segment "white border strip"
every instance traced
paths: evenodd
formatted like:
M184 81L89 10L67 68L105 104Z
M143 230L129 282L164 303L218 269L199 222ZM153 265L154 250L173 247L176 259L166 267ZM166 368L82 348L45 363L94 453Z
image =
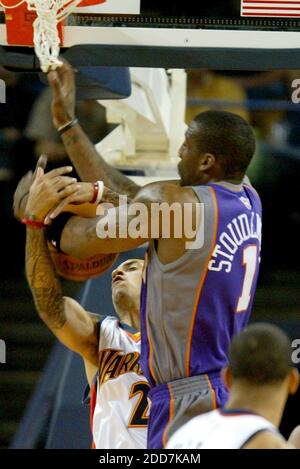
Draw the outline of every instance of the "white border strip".
M145 46L191 47L228 48L281 49L299 49L299 32L271 31L256 31L220 30L183 29L163 28L133 28L125 27L121 28L111 27L78 27L66 26L64 29L64 45L67 47L77 44L99 44Z
M76 7L76 11L75 9L73 13L105 14L140 14L140 0L126 0L128 1L120 0L106 0L106 2L99 5L95 5L83 7Z
M184 47L215 48L226 49L230 48L237 49L251 48L256 49L300 49L299 36L299 32L273 31L265 31L215 30L159 28L102 27L64 26L64 47L83 44L119 45L138 46L151 46ZM0 25L0 45L7 45L5 25Z

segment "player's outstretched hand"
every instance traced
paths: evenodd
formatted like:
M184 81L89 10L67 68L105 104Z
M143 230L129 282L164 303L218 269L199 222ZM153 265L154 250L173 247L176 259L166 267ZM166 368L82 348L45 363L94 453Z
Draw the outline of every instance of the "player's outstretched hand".
M38 168L40 167L45 170L47 163L47 158L45 155L41 155L39 158L34 172L30 171L25 175L22 178L19 182L14 194L13 205L14 216L19 220L20 220L24 217L26 205L29 193L30 188L36 176Z
M25 212L25 217L35 221L44 222L45 217L56 207L57 207L62 200L75 193L78 189L77 179L65 175L71 172L73 168L70 166L55 169L44 175L44 170L40 167L38 168L36 176L30 188L28 199Z
M94 187L93 183L79 182L81 183L77 183L77 190L59 202L59 203L48 215L45 219L45 224L50 224L52 220L58 216L68 205L74 204L76 205L91 202L94 196Z
M51 108L54 127L57 129L74 119L75 111L75 96L76 92L75 85L74 72L70 64L66 61L62 59L63 65L54 71L48 72L47 77L52 93L52 101Z

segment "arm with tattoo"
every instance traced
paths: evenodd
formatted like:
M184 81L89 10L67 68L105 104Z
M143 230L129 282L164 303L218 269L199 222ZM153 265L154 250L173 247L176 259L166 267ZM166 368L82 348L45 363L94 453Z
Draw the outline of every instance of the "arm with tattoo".
M34 299L35 305L40 317L59 340L67 347L75 352L79 353L84 359L96 366L98 362L98 349L99 333L98 320L91 316L82 308L80 304L71 298L63 297L62 288L47 247L46 235L44 229L38 229L27 227L26 250L26 272L29 285Z
M54 332L62 328L66 321L62 291L60 282L55 272L55 269L51 257L47 248L45 230L27 227L26 248L26 272L29 285L31 289L35 304L38 312L40 316L49 328Z
M30 225L31 221L42 223L50 209L56 206L64 198L76 193L77 185L71 177L63 176L73 168L67 167L56 169L44 175L43 168L38 168L33 182L30 188L26 208L25 219L27 223L26 250L26 272L29 285L31 289L37 310L41 318L49 328L65 346L78 353L86 360L97 366L98 358L98 351L99 333L98 321L93 320L88 313L73 299L63 297L61 285L48 249L45 228L36 228Z
M163 201L163 188L153 190L148 187L143 187L137 196L126 204L119 205L119 195L105 188L103 199L116 207L106 209L104 213L94 218L86 218L75 216L70 219L65 226L60 241L60 245L63 252L78 258L85 258L96 254L115 253L128 251L137 247L149 240L151 231L150 224L154 219L149 216L151 209L151 202ZM136 203L145 205L146 211L141 212L140 225L144 228L139 236L131 232L130 228L131 224L136 218L136 214L132 207ZM57 216L57 211L49 216Z
M117 193L106 187L104 187L103 195L101 201L101 203L109 203L115 206L119 206L120 202L120 197L124 197L124 194ZM131 198L128 196L127 195L126 200L127 204L129 204L132 202L133 198Z
M105 214L92 218L72 217L67 223L64 228L60 242L62 251L79 258L84 258L101 253L115 253L128 251L137 247L152 239L157 239L161 237L163 228L162 211L152 209L166 201L170 205L176 202L182 205L190 201L195 209L197 202L191 189L182 188L171 183L155 183L142 188L137 195L129 204L108 209ZM174 238L175 228L172 216L170 220L170 239ZM108 198L110 202L115 199L111 194ZM193 219L197 220L194 212Z

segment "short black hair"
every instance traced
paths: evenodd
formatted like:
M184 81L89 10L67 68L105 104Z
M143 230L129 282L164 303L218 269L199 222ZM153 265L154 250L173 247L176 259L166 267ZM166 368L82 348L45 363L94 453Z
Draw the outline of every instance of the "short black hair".
M284 380L288 374L292 366L291 353L291 344L287 335L279 327L266 323L257 323L247 327L233 339L229 349L229 368L234 379L243 379L254 385L262 385L275 384Z
M200 113L194 118L190 128L193 129L193 123L198 127L199 135L198 145L200 153L211 153L220 161L224 170L224 176L228 177L233 176L244 176L254 154L256 145L254 132L246 120L236 114L229 112L217 110L212 110ZM197 139L197 132L195 136Z

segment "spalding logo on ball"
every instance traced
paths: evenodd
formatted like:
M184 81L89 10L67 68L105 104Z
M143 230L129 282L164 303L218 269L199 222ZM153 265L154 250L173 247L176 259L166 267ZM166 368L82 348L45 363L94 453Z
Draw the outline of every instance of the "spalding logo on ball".
M89 279L97 277L101 275L111 268L118 256L116 253L108 254L99 254L83 259L79 259L64 253L58 252L54 246L48 241L48 248L55 266L57 274L69 280L76 281L85 281ZM70 205L65 208L64 211L73 213L82 217L90 218L96 216L97 205L87 204L83 204L79 205Z

